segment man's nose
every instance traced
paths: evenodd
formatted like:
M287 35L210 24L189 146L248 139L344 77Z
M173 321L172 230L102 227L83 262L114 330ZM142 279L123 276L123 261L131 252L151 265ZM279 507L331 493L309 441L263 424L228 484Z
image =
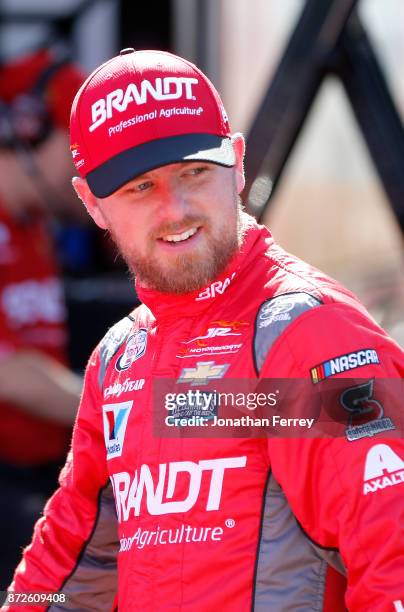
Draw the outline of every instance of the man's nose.
M160 198L158 214L162 220L169 221L181 221L189 211L187 199L182 189L176 183L171 183L164 186L160 192Z

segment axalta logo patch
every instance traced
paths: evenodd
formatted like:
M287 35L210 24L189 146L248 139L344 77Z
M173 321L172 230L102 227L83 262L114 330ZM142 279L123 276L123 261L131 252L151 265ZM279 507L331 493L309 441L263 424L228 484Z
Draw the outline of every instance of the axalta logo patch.
M147 345L147 329L141 328L128 338L124 352L117 360L114 368L118 371L126 370L131 366L133 362L140 358L145 354Z
M377 352L373 349L361 349L361 350L342 355L321 363L310 370L312 380L314 384L318 383L329 377L370 364L380 364Z
M367 454L364 473L364 486L363 493L366 495L386 488L404 483L404 462L392 449L388 444L377 444L370 449Z
M231 276L226 278L224 281L217 281L213 283L208 287L199 293L198 297L195 298L195 301L201 301L206 299L215 298L219 294L223 294L230 284L234 278L236 273L234 271Z
M123 447L126 429L129 415L133 405L133 401L129 401L112 404L103 405L103 414L104 434L105 444L107 452L107 459L112 459L110 458L121 456Z
M192 90L192 86L198 84L198 79L187 77L172 77L156 78L153 83L145 78L139 85L130 83L125 90L119 88L107 94L107 96L96 101L91 107L92 121L89 131L92 132L105 122L108 119L112 118L115 113L122 113L133 103L139 106L147 103L149 98L159 101L178 99L184 97L189 100L195 100Z
M115 496L117 513L119 522L126 522L132 516L137 516L141 514L143 499L150 515L159 515L188 512L197 502L203 480L208 477L208 491L207 500L204 494L205 510L210 511L218 510L220 506L226 469L245 468L247 460L246 456L201 460L197 463L190 461L183 461L160 464L158 468L158 475L153 477L150 467L144 464L132 476L127 472L116 473L111 476L111 480ZM184 498L184 482L187 482L186 493Z

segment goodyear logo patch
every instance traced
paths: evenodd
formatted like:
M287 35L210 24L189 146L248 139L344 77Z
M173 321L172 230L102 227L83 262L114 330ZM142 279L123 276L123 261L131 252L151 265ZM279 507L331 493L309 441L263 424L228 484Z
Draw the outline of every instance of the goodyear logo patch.
M360 350L336 357L311 368L310 372L313 384L316 384L329 377L370 364L380 364L377 352L373 349L362 349Z

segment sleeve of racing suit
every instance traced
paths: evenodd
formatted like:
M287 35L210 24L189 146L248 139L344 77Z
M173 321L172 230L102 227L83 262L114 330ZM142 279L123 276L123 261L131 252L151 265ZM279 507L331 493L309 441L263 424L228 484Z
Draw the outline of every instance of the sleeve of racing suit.
M111 608L116 592L116 561L118 544L115 506L107 471L101 407L102 397L98 387L97 376L99 356L96 350L91 358L86 372L84 388L77 418L73 433L72 448L60 476L60 487L46 504L43 517L36 523L32 543L26 548L8 593L59 593L64 595L43 606L32 606L32 610L70 610L87 609L104 611ZM6 610L13 610L14 606L10 603Z
M394 389L383 398L383 394L368 395L367 399L384 408L381 414L392 419L395 430L368 434L360 427L356 430L359 434L350 441L346 435L332 438L297 439L292 437L274 438L269 441L269 451L273 473L283 490L295 516L306 534L320 546L339 550L347 570L348 585L346 593L346 604L350 612L390 612L404 610L404 454L402 401L403 395L404 354L398 345L393 341L369 318L361 312L345 304L326 304L304 313L283 332L271 348L260 372L261 378L308 378L307 384L318 387L326 381L310 381L312 369L322 366L323 377L331 370L325 366L335 358L357 354L363 350L374 350L376 353L360 353L370 355L369 362L359 366L354 359L337 362L344 365L345 371L337 376L344 379L353 378L371 381L378 378L390 379ZM342 385L350 386L348 380L341 380Z

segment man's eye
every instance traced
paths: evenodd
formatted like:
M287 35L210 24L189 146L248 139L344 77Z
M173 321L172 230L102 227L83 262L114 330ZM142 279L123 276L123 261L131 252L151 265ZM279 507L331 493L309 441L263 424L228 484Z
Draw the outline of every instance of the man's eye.
M151 181L145 181L136 185L135 186L135 190L138 191L144 191L150 187L151 185Z
M151 181L143 181L145 182L134 183L128 186L125 192L130 194L130 193L134 194L139 192L146 191L152 185Z
M193 176L199 175L207 171L207 167L205 166L198 166L193 168L192 167L189 171L189 174Z

